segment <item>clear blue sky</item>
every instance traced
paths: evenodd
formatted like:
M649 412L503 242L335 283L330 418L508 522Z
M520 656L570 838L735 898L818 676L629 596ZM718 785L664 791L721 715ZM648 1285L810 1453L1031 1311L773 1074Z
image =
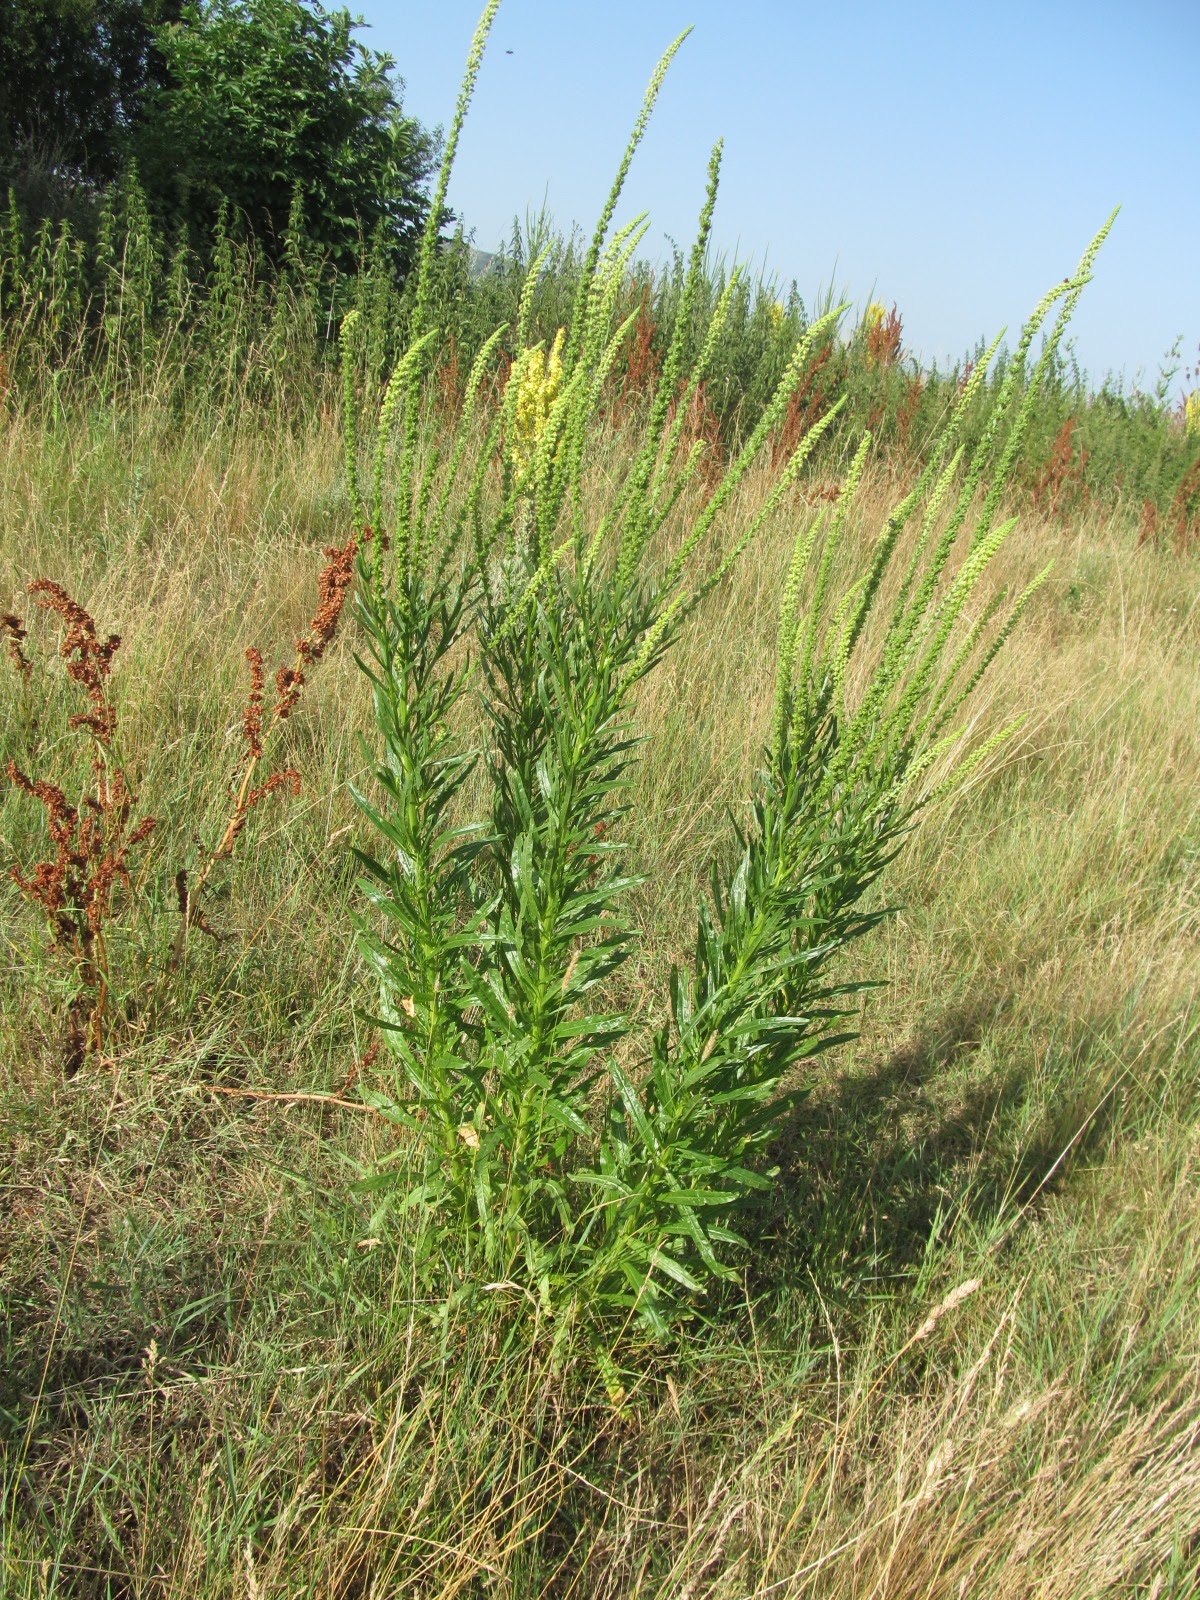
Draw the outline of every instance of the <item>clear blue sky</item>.
M1116 203L1123 207L1073 324L1077 354L1095 384L1110 370L1152 387L1165 352L1180 334L1184 366L1200 362L1200 0L1144 0L1139 4L974 0L810 5L709 0L503 0L491 38L451 185L450 202L482 249L493 249L518 217L546 203L559 226L594 222L656 59L677 32L695 26L675 61L627 185L622 216L651 212L648 256L691 240L710 145L723 135L726 155L714 238L719 248L797 283L808 304L831 282L861 306L871 294L902 311L907 346L926 359L956 358L1005 323L1013 332L1044 289L1072 269L1089 238ZM393 54L405 83L405 109L428 125L448 123L481 0L436 0L433 5L357 0L367 24L361 42Z

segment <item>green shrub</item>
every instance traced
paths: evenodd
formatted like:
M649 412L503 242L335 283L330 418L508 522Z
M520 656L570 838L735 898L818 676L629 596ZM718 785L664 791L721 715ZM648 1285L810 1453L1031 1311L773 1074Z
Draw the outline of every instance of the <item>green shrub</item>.
M634 881L624 867L636 687L669 652L683 622L782 504L832 413L804 436L736 537L722 537L747 472L777 428L795 383L841 308L807 328L742 449L707 493L696 485L702 446L684 447L687 396L706 379L740 279L707 309L697 357L687 362L684 337L700 302L721 150L716 149L670 347L604 515L585 489L606 382L638 312L617 315L642 223L607 238L609 219L674 46L660 64L579 277L569 323L549 350L529 337L542 260L530 264L515 331L518 354L498 409L489 412L481 383L502 328L479 351L457 426L446 434L420 403L439 332L425 329L425 276L416 294L413 339L390 384L373 437L370 533L359 607L380 742L374 796L357 796L380 836L363 881L377 916L360 925L396 1082L375 1104L412 1137L368 1182L426 1215L425 1250L468 1291L522 1290L566 1328L582 1310L667 1328L669 1318L735 1269L738 1203L771 1183L763 1149L797 1094L795 1068L848 1036L848 1001L863 985L837 968L838 955L887 913L863 900L934 793L953 785L1007 730L962 751L955 718L1046 573L1015 597L982 594L982 577L1012 526L997 510L1054 351L1108 225L1089 246L1077 273L1038 305L969 460L958 439L988 367L978 364L916 486L883 523L869 570L837 592L838 548L870 441L863 439L836 504L801 525L781 602L774 728L745 827L734 822L699 917L693 960L671 978L668 1017L639 1061L636 1019L611 982L636 937L621 912ZM481 22L447 152L443 188L494 5ZM1030 382L1017 381L1035 335L1056 303L1062 305ZM398 432L396 487L385 554L385 486L393 428ZM359 440L349 427L352 496L363 518ZM348 396L353 390L355 324L344 330ZM473 739L467 697L475 695L483 724ZM434 261L430 229L421 272Z
M282 259L288 225L298 199L305 237L315 251L352 273L357 265L362 238L379 231L395 273L406 271L426 217L425 181L436 161L435 140L413 119L404 115L391 58L365 48L352 37L358 26L349 13L290 0L209 0L184 6L179 24L158 29L156 40L167 67L164 82L150 91L131 145L145 167L157 205L169 216L192 225L198 238L208 238L222 201L246 216L263 255Z

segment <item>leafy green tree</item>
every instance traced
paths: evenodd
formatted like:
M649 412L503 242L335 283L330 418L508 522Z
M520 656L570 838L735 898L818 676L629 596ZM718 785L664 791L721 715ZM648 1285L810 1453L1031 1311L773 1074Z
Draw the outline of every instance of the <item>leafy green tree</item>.
M436 154L437 139L404 113L392 58L361 46L353 35L362 24L343 9L328 12L314 0L190 0L177 23L159 29L157 40L167 66L165 81L147 101L145 120L132 146L152 200L169 218L208 233L223 198L240 212L268 256L281 254L294 198L298 196L308 240L339 268L353 268L364 239L381 240L398 271L405 270L429 209L424 185Z
M120 168L127 134L139 122L147 90L164 82L165 64L155 42L156 29L179 18L183 0L0 0L0 177L7 183L33 164L56 169L95 183L111 180Z

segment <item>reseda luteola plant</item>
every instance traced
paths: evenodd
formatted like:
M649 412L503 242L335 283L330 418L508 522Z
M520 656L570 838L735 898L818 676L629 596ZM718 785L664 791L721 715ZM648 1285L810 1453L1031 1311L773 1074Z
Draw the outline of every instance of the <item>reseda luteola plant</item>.
M541 262L532 262L519 312L518 354L498 407L488 405L485 385L504 327L483 345L468 378L459 423L448 433L421 404L438 334L428 323L428 284L448 175L498 0L491 0L475 35L422 251L410 344L389 386L370 440L355 421L355 319L344 326L349 489L360 526L367 522L360 463L371 460L370 531L357 603L380 740L375 791L356 795L382 841L362 880L376 912L358 935L378 984L378 1015L397 1076L375 1107L412 1135L398 1157L369 1178L387 1207L420 1208L425 1267L469 1293L507 1289L528 1295L564 1330L584 1311L665 1330L672 1315L736 1269L738 1202L770 1184L762 1149L797 1095L794 1068L846 1038L846 1005L861 984L832 975L833 958L887 913L862 902L925 803L960 780L1009 730L960 752L956 718L1046 575L980 604L980 582L1013 525L998 518L1001 495L1055 349L1108 225L1090 245L1076 274L1045 297L1025 329L979 447L967 461L958 432L989 364L978 363L918 481L883 524L867 571L842 594L833 588L838 554L871 441L863 438L836 503L800 524L781 601L774 725L748 816L713 869L690 964L672 973L668 1013L640 1070L627 1065L635 1019L607 987L635 937L620 911L632 883L616 833L635 756L634 691L678 639L682 625L782 506L834 411L808 430L735 540L722 536L744 477L783 419L789 395L843 307L809 327L757 424L714 488L697 490L701 445L687 445L684 418L719 341L737 276L713 308L692 364L684 343L698 308L721 159L715 148L673 337L613 500L595 516L585 483L607 379L635 318L618 315L644 219L608 235L616 204L678 39L658 65L585 261L570 321L547 348L531 338L531 308ZM485 732L476 748L464 734L466 695L478 696ZM481 767L487 814L465 817L468 781ZM667 555L664 529L679 506L699 507ZM1031 345L1058 303L1058 312L1030 376Z

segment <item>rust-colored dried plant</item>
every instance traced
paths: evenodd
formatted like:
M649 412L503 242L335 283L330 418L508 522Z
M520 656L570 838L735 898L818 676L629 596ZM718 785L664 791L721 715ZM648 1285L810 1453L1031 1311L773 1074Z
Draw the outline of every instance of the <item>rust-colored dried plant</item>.
M109 690L112 665L121 642L118 634L100 637L91 614L58 583L43 578L27 586L37 606L60 617L65 627L60 651L68 677L84 694L86 707L70 716L69 725L92 742L91 783L75 804L58 784L29 774L11 760L7 767L9 781L41 806L53 852L29 868L14 864L9 873L24 896L47 916L53 948L71 960L77 980L66 1018L65 1066L72 1073L89 1057L103 1054L111 987L107 932L116 916L133 904L134 885L130 872L131 853L147 840L158 824L152 815L133 820L138 801L116 748L117 710ZM231 785L231 809L220 838L193 879L185 868L174 876L180 923L167 970L178 967L189 927L217 936L204 911L203 892L217 863L230 856L252 810L271 793L300 791L300 773L290 765L263 772L272 736L294 712L306 684L334 638L354 576L359 541L352 535L343 546L328 547L318 581L318 605L289 665L280 665L274 675L274 696L268 704L267 676L259 649L246 650L251 682L242 719L242 752ZM11 662L26 683L33 671L24 647L29 634L20 616L3 612L0 623Z
M64 1049L66 1071L73 1074L89 1056L102 1054L110 991L107 931L118 912L117 886L131 893L130 852L147 840L158 824L152 815L133 822L136 799L115 746L117 713L109 691L109 676L121 638L114 633L101 641L90 613L59 584L43 578L28 585L27 592L41 609L57 614L66 625L60 651L69 678L85 693L87 709L70 715L69 725L92 739L92 786L73 806L60 786L29 775L10 759L7 770L10 781L42 806L53 854L26 870L14 863L9 873L26 899L46 915L53 948L73 962L78 986L68 1005ZM27 681L33 669L22 648L28 633L17 615L3 615L11 660Z
M175 885L180 921L171 956L171 967L177 967L184 953L188 931L193 929L218 937L205 913L202 896L218 863L230 857L253 809L270 795L282 792L299 795L301 775L293 766L278 767L256 783L270 738L295 711L312 669L321 661L337 629L354 576L359 544L353 533L344 545L325 548L326 564L318 575L318 604L306 634L297 641L294 663L279 666L274 675L275 698L268 712L266 708L266 674L262 653L253 645L244 652L251 678L242 723L242 751L230 788L232 805L222 834L191 881L185 868L176 873Z
M1186 554L1200 543L1200 462L1198 458L1185 474L1177 488L1168 513L1174 547L1179 554Z
M896 410L895 427L896 447L902 458L908 459L910 455L913 428L924 392L924 382L919 371L908 380L905 391Z
M891 310L882 316L868 321L866 335L866 345L868 360L872 365L882 368L892 367L900 358L902 344L902 319L894 303Z
M1053 519L1071 509L1082 509L1089 503L1084 474L1090 453L1082 445L1076 455L1074 436L1079 424L1074 416L1066 419L1058 430L1046 465L1033 482L1033 500L1037 509Z
M27 630L20 619L15 613L0 613L0 627L4 634L9 658L24 681L28 684L32 675L32 666L24 652L24 643L27 638Z
M786 412L771 445L771 464L775 469L790 459L801 439L827 410L831 399L828 389L830 376L829 365L833 349L832 344L826 344L818 351L803 377L789 397Z
M1165 512L1150 497L1144 500L1139 525L1137 543L1139 548L1148 545L1156 547L1167 534L1177 554L1184 555L1200 545L1200 458L1192 464L1179 483Z
M449 418L456 417L462 402L464 382L458 345L455 333L451 330L446 341L446 354L436 370L436 377L439 415Z
M1139 521L1137 544L1139 548L1147 544L1157 545L1160 529L1160 519L1157 505L1152 498L1144 498Z
M618 424L623 420L638 397L653 395L660 369L660 361L654 343L657 327L650 304L652 284L648 281L642 285L637 318L626 342L625 351L625 368L620 392L613 410L613 421Z
M723 477L726 466L726 452L719 418L709 398L705 382L701 380L695 385L688 402L681 439L684 448L689 449L698 441L704 445L699 466L699 475L707 493L711 493Z

